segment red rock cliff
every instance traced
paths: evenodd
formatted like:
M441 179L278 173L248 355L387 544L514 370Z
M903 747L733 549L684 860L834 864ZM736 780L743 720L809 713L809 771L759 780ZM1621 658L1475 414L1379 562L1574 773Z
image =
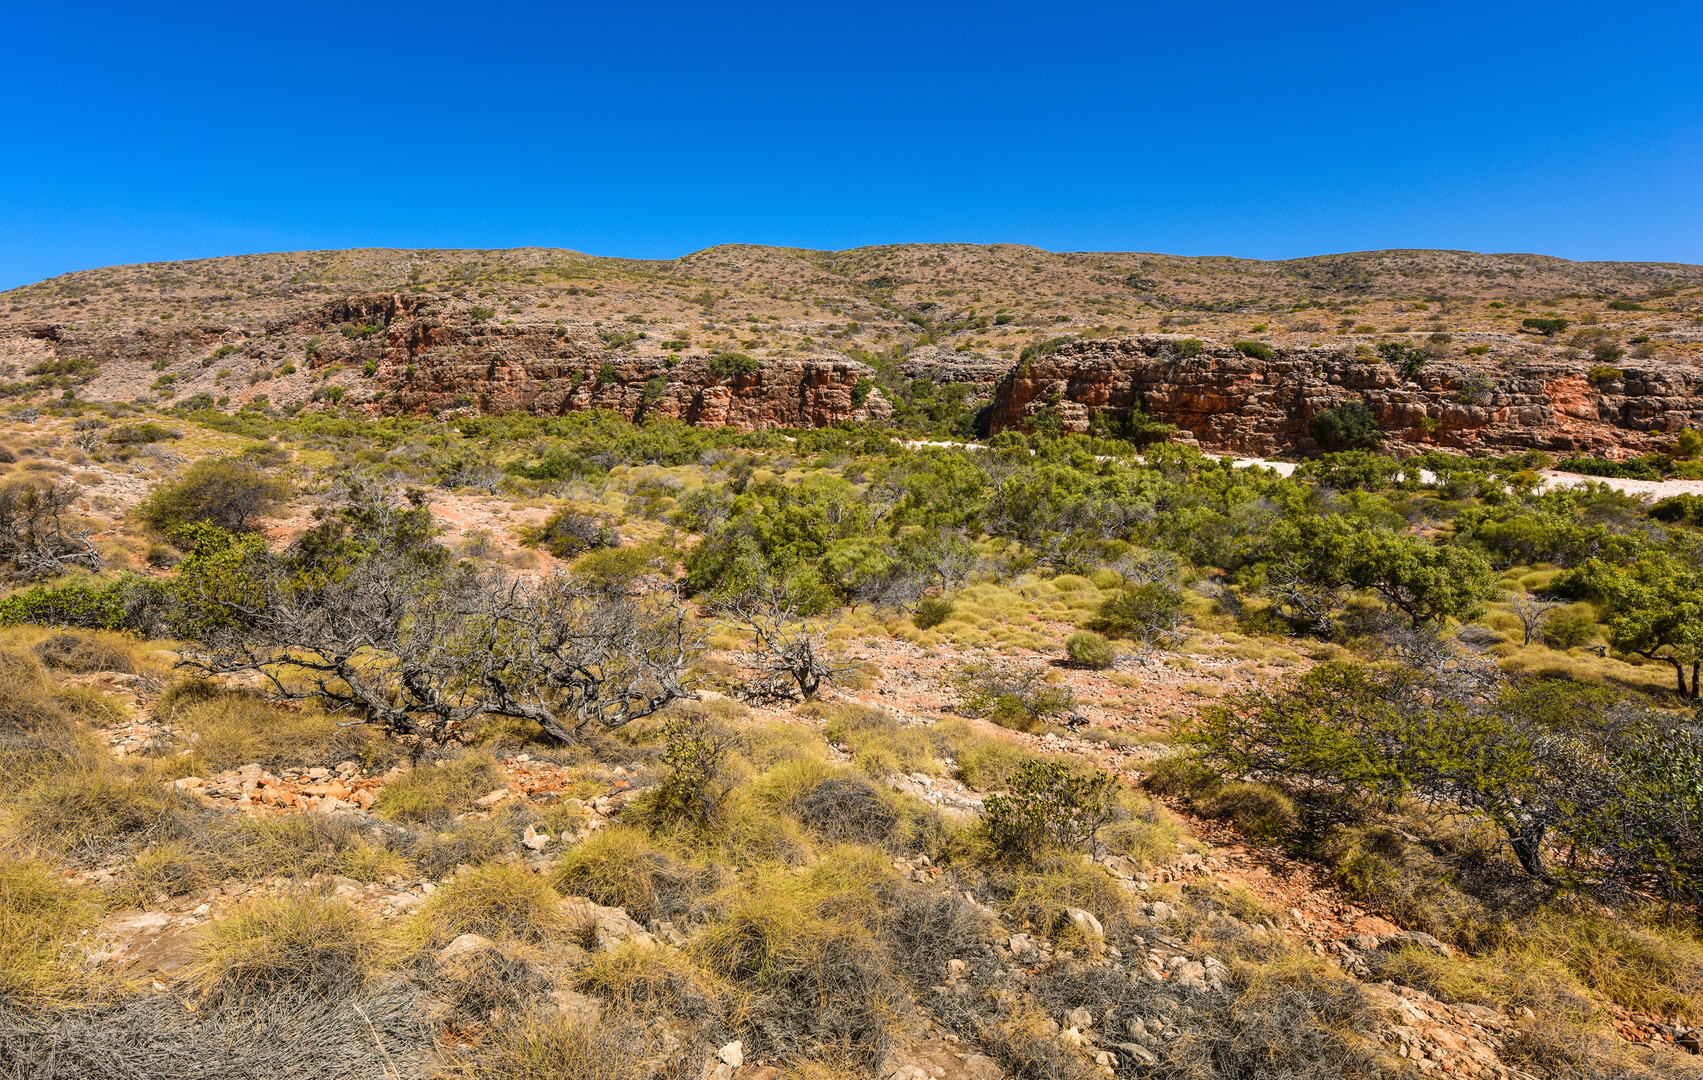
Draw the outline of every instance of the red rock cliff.
M1665 445L1676 431L1703 425L1703 371L1684 365L1626 360L1621 378L1592 384L1590 362L1535 360L1508 369L1435 361L1407 379L1391 364L1366 362L1341 348L1279 348L1269 360L1246 356L1225 345L1207 343L1198 355L1178 358L1171 350L1173 337L1155 335L1071 342L1009 371L996 389L991 430L1025 429L1040 415L1056 414L1066 431L1087 431L1093 412L1126 410L1139 402L1154 417L1176 425L1206 447L1247 455L1316 450L1309 430L1316 413L1354 398L1364 399L1395 446L1511 451L1532 448L1563 452L1619 448L1639 452Z

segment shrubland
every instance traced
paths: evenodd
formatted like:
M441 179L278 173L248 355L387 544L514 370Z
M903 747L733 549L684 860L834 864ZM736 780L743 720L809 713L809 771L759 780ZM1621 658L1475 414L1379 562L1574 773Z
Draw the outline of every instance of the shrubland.
M1305 464L1291 477L1214 459L1126 422L1094 438L1002 435L979 449L903 446L878 426L750 435L590 414L429 422L305 416L271 428L306 464L290 477L214 455L157 487L132 522L179 555L168 570L55 569L0 600L0 844L0 1053L45 1075L102 1075L83 1009L102 1008L107 1039L157 1029L152 1068L215 1028L236 1059L314 1071L325 1063L250 1022L268 1010L305 1021L358 1007L368 1027L327 1025L326 1053L419 1073L406 1032L432 1031L464 1074L512 1078L694 1075L725 1046L796 1076L876 1075L930 1037L988 1057L1009 1076L1389 1076L1403 1061L1378 1045L1380 979L1507 1016L1504 1061L1539 1076L1690 1075L1680 1053L1627 1048L1606 1021L1630 1010L1676 1025L1702 1021L1703 746L1697 722L1699 514L1592 486L1540 491L1533 458L1382 457L1347 414L1333 419L1348 449ZM1248 891L1160 878L1191 848L1191 816L1318 869L1341 894L1439 946L1392 940L1328 961L1285 934L1288 911ZM239 900L195 939L193 962L166 993L80 962L80 941L114 911L173 904L208 888ZM177 781L247 766L323 774L344 762L389 777L365 814L235 814L206 806ZM1139 731L1078 687L1141 689L1144 674L1213 660L1251 671L1159 731ZM945 659L934 684L957 716L903 715L862 691L884 679L851 651L886 640ZM548 553L548 569L523 569L497 542L446 544L434 503L454 494L540 510L507 546ZM1115 772L1063 748L1094 708L1103 745L1152 743ZM148 751L116 758L98 739L140 706L163 733ZM432 883L418 908L378 922L356 904L363 889ZM524 759L576 778L551 799L502 797ZM252 532L259 516L289 501L312 509L286 539ZM137 701L118 705L89 680L122 675ZM962 804L927 800L919 778L964 793ZM255 436L241 416L211 421L220 435ZM42 1050L85 1045L51 1066Z

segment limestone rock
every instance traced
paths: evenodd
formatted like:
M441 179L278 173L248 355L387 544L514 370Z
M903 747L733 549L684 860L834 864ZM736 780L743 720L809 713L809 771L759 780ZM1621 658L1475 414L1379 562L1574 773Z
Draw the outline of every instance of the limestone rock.
M1124 412L1135 404L1204 446L1246 455L1316 451L1310 425L1318 412L1355 398L1365 401L1389 437L1388 449L1486 449L1506 453L1532 448L1568 453L1613 449L1636 453L1659 449L1683 428L1703 426L1703 369L1659 360L1621 361L1625 379L1593 385L1590 360L1531 359L1505 371L1457 361L1434 361L1409 377L1375 357L1356 357L1347 346L1285 346L1266 359L1245 356L1223 343L1206 343L1197 356L1175 357L1172 335L1070 341L1051 354L1014 367L998 384L992 408L991 430L1026 429L1037 415L1056 414L1066 431L1087 431L1093 412Z

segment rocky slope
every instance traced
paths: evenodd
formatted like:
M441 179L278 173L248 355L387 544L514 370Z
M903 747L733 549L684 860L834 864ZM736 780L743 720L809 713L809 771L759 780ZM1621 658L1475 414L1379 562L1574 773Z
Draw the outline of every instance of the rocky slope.
M1038 417L1055 414L1066 430L1087 432L1094 412L1118 412L1139 404L1151 415L1174 424L1203 445L1244 454L1302 453L1317 449L1309 429L1317 413L1352 399L1363 399L1398 446L1509 451L1532 448L1563 452L1615 449L1640 452L1666 445L1675 432L1703 425L1703 368L1657 361L1621 361L1618 369L1586 361L1509 353L1497 365L1431 362L1411 374L1345 347L1281 346L1268 358L1247 355L1221 343L1204 343L1198 355L1178 357L1174 336L1143 336L1062 344L1054 354L1016 365L996 387L992 430L1032 427Z
M604 259L561 250L299 252L81 271L0 294L0 397L77 396L168 405L205 395L220 408L352 408L379 414L520 410L546 414L593 407L745 428L818 425L886 415L919 385L958 384L971 408L994 402L995 427L1021 426L1056 394L1067 428L1085 423L1087 411L1140 401L1216 448L1260 453L1304 449L1311 413L1347 396L1364 396L1394 433L1433 419L1437 432L1398 436L1413 445L1638 449L1691 418L1689 364L1703 359L1703 268L1676 264L1574 263L1536 256L1427 251L1372 252L1278 262L1120 253L1053 253L1011 245L903 245L832 252L727 245L663 261ZM1436 360L1414 381L1354 357L1390 340L1428 349ZM1219 343L1167 375L1152 364L1168 331ZM1625 381L1589 383L1588 352L1630 349ZM1574 333L1539 337L1521 328L1531 315L1568 320ZM1277 350L1270 362L1232 356L1227 343L1253 340ZM755 371L710 370L710 358L731 351L753 358ZM1019 369L1020 357L1059 337L1079 343Z

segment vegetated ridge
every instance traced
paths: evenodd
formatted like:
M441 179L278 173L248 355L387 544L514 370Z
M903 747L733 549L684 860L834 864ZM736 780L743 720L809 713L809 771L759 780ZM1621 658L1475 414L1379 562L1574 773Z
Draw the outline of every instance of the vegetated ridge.
M747 430L883 418L913 432L972 436L1041 421L1075 431L1124 416L1134 404L1207 448L1268 453L1315 451L1317 414L1359 400L1397 448L1646 452L1699 421L1692 364L1703 352L1703 267L1663 263L1577 263L1542 256L1394 250L1279 261L1121 253L1054 253L1013 245L898 245L837 252L727 245L672 260L624 260L558 250L438 251L361 250L242 256L78 271L0 295L0 391L238 410L356 409L374 415L614 410L631 419L660 415Z

